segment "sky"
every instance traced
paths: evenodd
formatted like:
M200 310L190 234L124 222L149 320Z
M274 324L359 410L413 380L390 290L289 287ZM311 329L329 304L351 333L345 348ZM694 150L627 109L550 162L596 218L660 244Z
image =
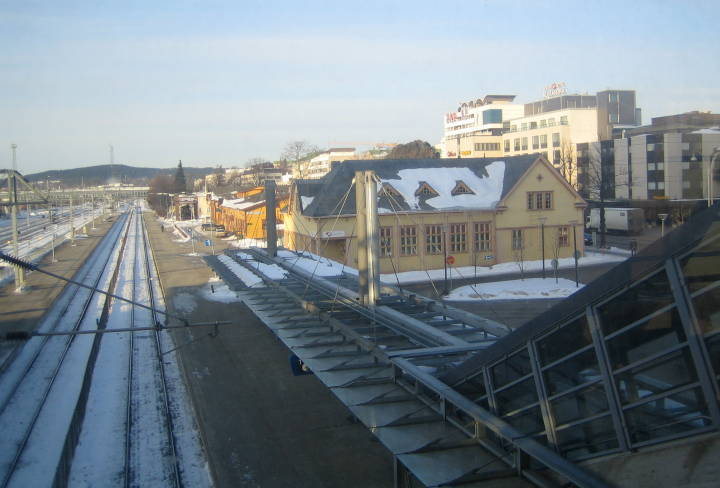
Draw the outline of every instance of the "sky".
M565 81L568 92L591 93L609 88L636 90L645 123L652 117L698 110L720 112L720 61L717 32L718 1L467 1L212 1L59 1L0 0L0 168L11 167L11 144L17 144L17 167L24 173L109 163L112 144L115 163L152 167L172 167L181 159L186 166L242 166L251 158L277 159L289 141L304 140L322 148L378 142L441 141L443 114L456 109L460 102L493 94L514 94L520 104L541 99L545 85Z

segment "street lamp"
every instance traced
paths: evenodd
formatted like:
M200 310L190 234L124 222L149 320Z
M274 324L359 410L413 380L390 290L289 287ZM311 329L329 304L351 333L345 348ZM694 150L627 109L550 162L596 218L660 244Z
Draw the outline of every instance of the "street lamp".
M541 226L541 238L542 260L542 278L544 279L546 278L545 265L545 246L544 229L544 225L548 217L538 217L538 221L540 222Z
M576 230L576 226L579 222L576 220L572 220L568 223L573 226L573 234L574 252L573 254L574 258L575 276L576 288L579 287L578 268L578 256L577 245Z
M707 196L708 204L709 208L713 203L714 198L713 193L713 175L714 165L720 152L720 146L714 148L713 153L711 157L710 162L707 173L707 177L708 197Z
M664 237L664 223L666 219L668 216L668 214L664 214L660 213L662 214L658 214L658 216L661 220L661 238Z

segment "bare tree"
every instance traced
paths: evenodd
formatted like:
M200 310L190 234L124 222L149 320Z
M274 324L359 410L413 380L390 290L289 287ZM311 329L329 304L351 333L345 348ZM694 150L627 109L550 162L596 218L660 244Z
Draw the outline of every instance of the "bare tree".
M320 152L318 147L303 140L301 141L292 141L286 144L281 155L281 159L286 161L292 165L300 179L304 178L307 171L307 163L309 160Z
M562 140L560 147L556 150L559 154L559 158L554 158L553 162L560 173L566 181L568 181L573 188L577 188L577 178L578 174L577 169L577 157L574 145L568 138Z
M602 162L600 143L590 143L588 153L580 180L581 193L584 197L599 201L600 215L599 230L599 247L606 247L606 228L605 213L606 201L615 198L615 188L628 186L628 179L626 171L616 169L615 166L603 165Z
M244 167L249 168L262 164L266 162L265 158L259 157L254 157L249 159L244 163Z

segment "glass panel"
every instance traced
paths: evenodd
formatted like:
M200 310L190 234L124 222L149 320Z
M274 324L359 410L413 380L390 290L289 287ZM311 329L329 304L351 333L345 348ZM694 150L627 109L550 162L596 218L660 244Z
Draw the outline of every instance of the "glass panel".
M495 398L499 415L504 415L510 412L523 408L537 401L537 390L533 378L531 377L501 392L495 392Z
M511 424L515 428L523 434L533 434L545 430L541 410L539 406L536 406L510 417L504 417L504 420Z
M713 370L716 376L720 376L720 335L717 335L707 340L707 347L709 354Z
M720 279L718 272L720 268L720 239L716 239L701 247L685 258L680 262L687 286L691 293L706 287Z
M526 347L521 350L500 363L492 367L492 375L495 389L499 388L506 384L525 376L531 372L531 366L527 349Z
M537 347L541 365L544 365L551 363L575 351L592 343L592 339L585 315L564 326L555 332L538 341Z
M675 307L626 332L607 341L607 350L612 368L617 369L626 366L651 355L661 352L675 345L686 341L686 337L683 331L679 315Z
M692 302L698 322L701 328L703 334L708 334L720 329L720 287L716 287L693 298Z
M661 399L652 401L625 411L626 424L632 443L641 442L669 435L684 433L710 425L711 421L707 409L707 405L701 390L697 387L684 392L668 396Z
M460 393L470 398L481 396L486 394L486 391L482 372L481 373L470 378L455 386L454 389Z
M548 395L554 395L561 392L581 384L600 378L601 375L597 363L597 359L594 348L591 348L586 351L546 370L543 374Z
M599 414L608 410L608 405L607 396L604 387L600 382L578 391L564 396L550 402L552 412L558 425L571 422Z
M597 308L603 332L607 335L612 333L673 302L673 298L666 274L663 270L635 286L603 305Z
M586 456L595 453L617 448L619 445L611 418L608 416L596 420L557 431L558 445L562 455L570 459L574 459Z
M631 369L615 376L617 382L620 399L623 404L634 402L646 397L660 393L676 387L696 382L697 376L689 349L685 346L683 349L657 359L651 363L640 367Z

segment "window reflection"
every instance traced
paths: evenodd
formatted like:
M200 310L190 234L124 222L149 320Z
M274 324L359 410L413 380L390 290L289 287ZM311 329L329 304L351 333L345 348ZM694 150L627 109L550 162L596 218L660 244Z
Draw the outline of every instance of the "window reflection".
M597 383L579 391L568 394L550 402L553 415L557 424L563 424L589 417L602 413L608 410L608 403L606 393L604 388L601 384Z
M508 413L522 408L538 401L537 392L534 380L531 377L523 381L500 392L496 392L495 396L499 414L504 415Z
M619 445L610 416L606 416L589 422L573 426L557 431L558 446L562 454L570 459L575 459L588 456L588 455L617 448Z
M544 365L551 363L579 349L592 343L592 340L588 326L586 317L584 315L571 323L564 326L557 331L538 341L538 351L541 364Z
M688 347L680 350L641 366L633 368L616 375L618 390L622 403L629 403L698 381L697 375Z
M531 367L527 347L524 348L491 368L495 388L498 388L531 373Z
M664 269L601 306L597 309L603 332L608 335L627 326L660 309L671 304L674 300L666 274Z
M607 341L607 349L612 368L617 369L631 364L651 355L661 352L671 347L686 342L686 338L677 309L674 308L655 316L643 323Z
M625 418L631 440L634 443L642 442L662 437L683 433L689 430L701 428L711 424L705 400L700 388L698 387L686 391L654 400L625 411Z
M544 371L545 384L548 395L554 395L571 388L588 382L600 379L600 373L594 348L589 349Z

